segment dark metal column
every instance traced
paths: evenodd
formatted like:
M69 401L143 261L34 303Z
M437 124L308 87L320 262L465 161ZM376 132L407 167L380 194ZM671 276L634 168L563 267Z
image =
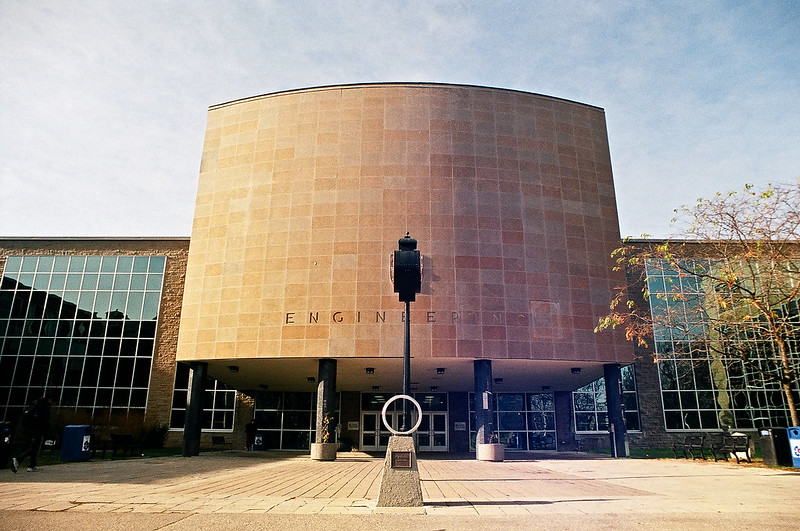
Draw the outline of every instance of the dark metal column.
M494 409L492 397L492 369L491 360L474 360L474 382L476 425L476 444L486 444L491 442L491 437L494 432Z
M204 394L206 386L207 369L208 365L204 362L189 362L190 370L189 385L185 417L183 443L183 456L197 456L200 452L200 444L202 427Z
M611 448L613 457L628 457L628 452L626 440L626 429L624 415L624 407L622 399L622 391L621 368L619 364L604 364L604 376L608 414Z
M335 436L336 385L337 365L337 359L319 359L317 395L316 418L316 438L315 442L334 442ZM324 422L327 417L328 421Z
M410 302L405 300L404 354L403 373L403 394L411 396L410 353ZM401 431L405 431L411 428L412 425L410 417L409 402L403 399L403 415Z

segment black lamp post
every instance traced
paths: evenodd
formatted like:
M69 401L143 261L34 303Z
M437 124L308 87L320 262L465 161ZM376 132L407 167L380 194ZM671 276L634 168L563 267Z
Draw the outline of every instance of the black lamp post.
M417 240L410 237L408 232L405 237L399 239L399 249L393 252L391 272L394 288L394 292L399 294L399 300L405 303L405 326L404 349L403 382L403 394L410 396L410 302L415 301L415 295L421 291L422 265L421 255L417 247ZM402 430L405 431L410 424L408 402L404 400L403 413L403 423Z

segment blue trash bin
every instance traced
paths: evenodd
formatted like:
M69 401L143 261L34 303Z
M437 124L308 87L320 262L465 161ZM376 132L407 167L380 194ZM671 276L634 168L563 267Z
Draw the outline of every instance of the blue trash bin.
M69 425L64 428L61 447L60 460L65 462L76 461L85 461L89 459L91 447L91 426L87 425Z
M794 468L800 468L800 427L791 427L787 429L787 433L789 441L789 447L791 452L792 462Z
M254 441L252 447L253 451L260 451L264 450L264 436L262 432L257 432L254 436Z

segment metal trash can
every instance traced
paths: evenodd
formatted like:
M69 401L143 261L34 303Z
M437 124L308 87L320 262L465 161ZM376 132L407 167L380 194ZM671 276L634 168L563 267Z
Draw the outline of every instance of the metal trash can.
M759 439L763 461L765 465L774 466L792 466L791 454L789 448L788 436L786 428L763 428L759 430Z
M11 446L12 426L11 422L0 422L0 469L4 469L8 467Z
M91 426L87 425L67 425L64 429L61 446L60 460L64 462L77 461L85 461L89 459L91 447Z
M800 427L791 427L787 429L789 450L790 450L790 454L794 468L800 468Z

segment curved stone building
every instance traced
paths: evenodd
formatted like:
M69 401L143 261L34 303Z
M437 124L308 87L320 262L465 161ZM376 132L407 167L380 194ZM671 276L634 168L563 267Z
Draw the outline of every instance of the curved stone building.
M15 427L28 405L48 392L54 400L53 428L92 423L95 434L169 431L167 443L193 456L200 446L313 451L313 441L340 442L340 449L384 450L390 433L381 420L384 405L404 389L405 326L410 324L410 391L423 410L415 440L420 451L480 452L495 439L509 451L593 449L669 448L689 434L715 437L724 429L758 434L760 428L791 425L784 393L733 358L720 373L718 357L681 359L680 339L658 329L652 347L636 347L614 333L592 333L620 282L609 254L620 244L604 112L600 108L536 94L482 87L436 84L367 84L305 89L258 96L210 108L192 238L0 238L0 427ZM410 305L410 323L390 277L390 258L407 232L418 241L423 267L421 291ZM674 297L673 270L648 265L645 272L651 293ZM398 400L387 406L386 421L396 428L402 423ZM250 442L243 429L253 419L259 432ZM767 352L756 335L748 338L759 352Z
M598 317L606 313L616 278L609 256L620 240L604 112L600 108L536 94L473 86L398 83L333 86L281 92L215 105L209 112L187 268L177 358L240 390L315 391L331 373L341 399L336 414L344 435L370 449L363 436L375 419L364 417L367 401L402 390L404 311L389 278L390 256L406 232L419 241L424 267L421 293L411 307L411 379L414 392L445 395L448 449L463 449L469 433L479 431L468 415L481 401L469 399L479 379L479 394L515 392L535 402L535 393L547 393L557 419L560 402L569 405L569 392L633 360L633 348L620 336L592 333Z

